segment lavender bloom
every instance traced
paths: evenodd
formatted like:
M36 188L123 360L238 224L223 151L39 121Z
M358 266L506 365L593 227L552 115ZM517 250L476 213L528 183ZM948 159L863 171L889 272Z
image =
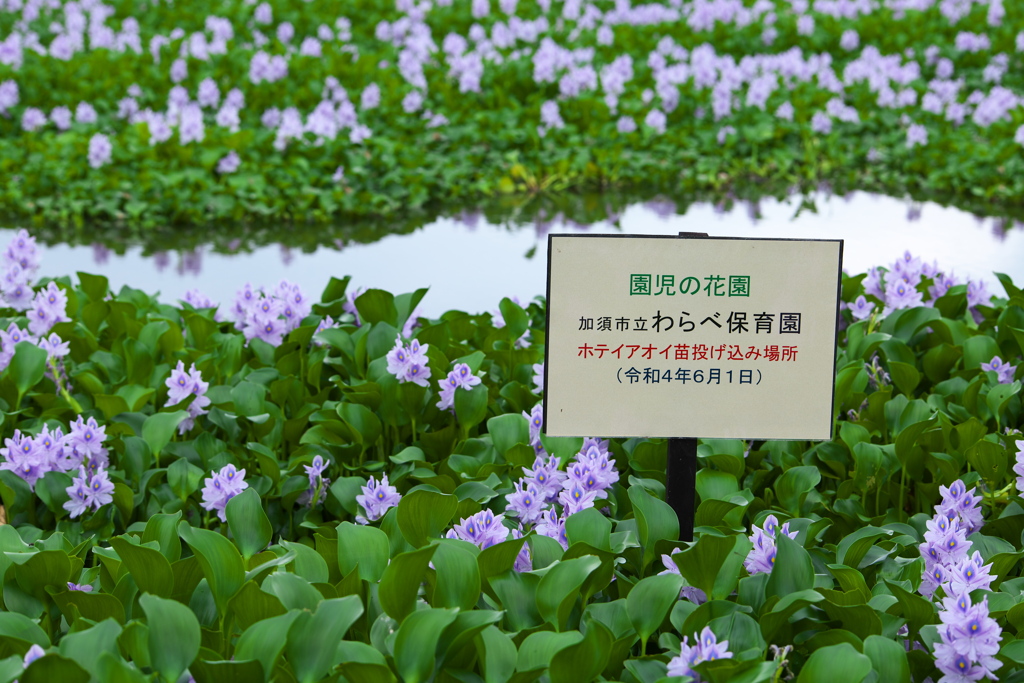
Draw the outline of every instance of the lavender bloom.
M737 134L737 130L732 125L727 125L720 128L718 132L716 138L719 145L723 145L729 136L734 136Z
M775 116L784 120L793 121L795 111L791 102L786 101L777 108L775 112Z
M773 515L768 515L762 527L753 527L750 539L753 545L744 561L744 565L750 575L761 573L770 573L773 569L777 550L775 541L777 532L781 532L790 538L795 538L797 532L790 532L788 522L779 527L777 518Z
M170 71L170 80L174 83L180 83L188 77L188 66L186 60L178 58L172 63Z
M93 590L93 586L88 584L78 584L68 581L67 586L69 591L92 592Z
M1016 440L1015 445L1018 450L1015 457L1015 463L1013 467L1013 472L1018 475L1016 482L1017 489L1019 494L1024 494L1024 440Z
M819 111L812 116L812 119L810 125L812 131L817 133L826 135L832 132L832 122L830 117L823 112Z
M546 460L538 455L532 468L523 468L525 474L523 481L533 486L539 495L543 497L545 504L554 501L560 493L567 478L567 474L559 470L560 458L550 455Z
M76 421L70 424L70 431L65 440L65 450L69 450L81 457L93 458L97 457L106 458L106 449L101 445L105 439L105 428L98 425L94 417L89 417L85 422L80 414Z
M543 514L545 509L544 498L538 492L535 485L524 479L514 483L514 492L506 496L507 505L506 512L519 518L522 524L531 524L537 522Z
M176 405L191 395L195 395L195 399L190 403L187 409L189 416L179 424L178 429L179 434L184 434L194 426L195 419L208 412L205 408L212 402L205 394L210 384L203 381L201 374L193 363L186 374L183 361L179 360L177 366L165 382L169 392L167 406Z
M236 151L232 150L230 152L219 160L217 164L216 171L220 175L233 173L237 171L240 165L240 159Z
M544 362L532 365L532 367L534 374L532 378L534 385L535 393L539 394L544 392Z
M72 114L69 108L65 106L58 106L51 110L50 119L59 130L65 131L71 128L72 122Z
M875 308L874 304L867 301L864 295L860 295L849 307L851 313L855 320L863 320L869 317Z
M940 641L934 646L935 664L945 674L943 681L977 681L984 677L995 680L994 671L1003 665L993 656L998 652L1001 639L1001 630L996 621L990 617L986 598L977 604L972 604L968 594L960 593L953 602L948 599L943 601L943 608L939 613L943 624L938 630Z
M539 402L533 408L530 414L522 413L524 417L529 420L529 432L530 444L536 447L540 446L540 435L543 425L543 402Z
M23 660L23 669L28 668L31 663L42 657L46 654L45 650L37 644L33 644L26 653Z
M362 494L356 496L356 500L365 512L367 516L358 515L355 521L360 524L364 524L380 519L392 507L397 506L402 498L395 487L389 484L387 475L385 473L379 482L372 476L366 486L361 487Z
M629 116L622 116L617 120L616 129L620 134L628 134L636 131L637 128L636 120ZM1022 130L1024 130L1024 126L1022 126Z
M429 345L420 345L418 341L413 339L409 346L403 346L400 335L396 340L396 345L387 355L387 371L396 377L400 383L413 382L424 387L429 386L428 380L431 374L426 355Z
M21 122L23 130L30 132L38 129L44 126L47 122L47 117L40 109L33 107L27 107L23 113Z
M376 83L372 83L362 90L360 98L360 105L362 109L367 110L373 109L379 106L381 99L381 92L379 87Z
M551 100L547 100L541 105L540 116L542 127L545 131L552 129L560 129L564 128L565 124L561 116L557 102Z
M110 162L112 155L112 145L108 137L100 133L96 133L90 138L88 150L88 162L91 168L98 169Z
M696 683L700 683L701 679L693 669L693 666L702 662L732 657L732 653L728 651L728 641L717 642L717 638L709 627L705 627L700 634L699 638L694 634L695 645L689 646L689 636L684 636L681 645L681 653L669 661L667 672L669 676L691 676Z
M849 52L858 48L860 44L859 36L856 30L852 29L848 29L843 32L840 41L840 47L844 50Z
M981 364L981 369L986 372L993 372L997 373L997 382L1004 384L1009 384L1013 382L1014 375L1017 366L1013 366L1001 360L999 356L994 356L990 362Z
M303 465L309 481L309 485L306 491L299 497L298 502L301 505L305 505L314 506L321 503L326 499L327 491L330 485L330 479L323 477L323 473L326 469L329 463L324 461L321 455L316 455L313 459L311 465Z
M564 515L569 516L578 512L584 509L594 507L596 498L599 491L586 489L580 482L574 479L569 479L565 484L565 488L559 493L558 502L562 504Z
M667 119L664 113L657 109L653 109L646 115L644 122L646 126L647 126L659 134L664 134L666 130Z
M993 295L988 291L986 282L980 280L970 280L967 284L967 299L968 307L972 308L980 304L988 304Z
M204 480L205 485L202 491L202 506L209 511L217 511L220 520L226 523L226 506L229 501L248 487L248 483L244 481L245 469L238 470L233 464L227 464L218 472L211 472L212 476Z
M906 144L908 148L912 148L917 145L926 145L928 141L928 131L922 124L913 124L908 128L907 133Z
M79 517L91 508L99 509L103 504L112 502L112 494L114 487L103 468L98 468L96 474L91 475L83 465L79 470L80 477L73 477L72 486L65 488L70 499L63 504L64 509L68 511L71 518Z
M446 538L463 540L474 544L481 548L485 549L508 539L509 531L502 523L504 518L502 514L496 516L487 508L467 518L463 518L459 524L454 525L452 529L447 532Z
M565 528L565 516L559 516L556 510L552 507L545 511L541 516L539 523L536 525L535 530L538 534L552 538L559 542L563 549L568 549L568 541Z
M991 564L985 565L979 552L975 551L970 558L964 558L953 570L950 575L948 595L968 594L978 589L988 590L995 579L989 572Z

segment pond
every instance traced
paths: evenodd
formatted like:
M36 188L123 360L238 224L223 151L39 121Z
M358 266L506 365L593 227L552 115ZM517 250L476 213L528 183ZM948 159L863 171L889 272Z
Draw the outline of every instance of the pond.
M406 234L388 234L373 243L343 243L327 239L318 248L302 251L279 245L259 246L248 252L225 253L208 245L181 251L144 254L143 246L128 246L120 255L103 246L43 245L41 275L58 276L82 270L107 276L115 290L126 284L150 292L159 292L162 300L173 302L195 287L218 303L227 303L246 282L269 287L286 278L317 297L331 277L352 276L351 287L380 288L396 293L430 287L421 307L423 315L436 316L453 307L473 313L494 311L503 296L515 296L524 302L545 292L547 233L605 233L671 235L680 232L705 232L712 236L845 240L844 266L851 274L891 263L906 249L960 278L983 278L993 293L1004 295L992 272L1007 272L1018 284L1024 284L1024 229L1001 218L980 218L960 209L863 193L852 193L844 197L824 195L734 203L729 209L706 202L693 203L679 216L672 201L651 201L632 204L613 220L582 225L561 214L545 221L522 225L492 223L475 213L465 212L461 218L439 218ZM5 243L10 234L0 234Z

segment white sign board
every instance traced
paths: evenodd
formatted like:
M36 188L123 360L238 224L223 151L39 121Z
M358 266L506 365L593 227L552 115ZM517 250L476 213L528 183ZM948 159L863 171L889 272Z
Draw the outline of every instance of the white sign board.
M679 437L820 440L831 439L837 326L843 242L839 240L805 240L574 235L549 235L544 426L550 436Z

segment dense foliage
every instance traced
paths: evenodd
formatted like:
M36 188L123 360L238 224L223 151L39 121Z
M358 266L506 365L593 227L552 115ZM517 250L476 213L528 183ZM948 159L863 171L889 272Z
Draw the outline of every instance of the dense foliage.
M0 613L0 681L393 681L653 681L695 674L704 681L921 681L952 672L1024 680L1024 545L1024 463L1020 394L1024 343L1024 293L1002 276L1006 297L994 297L979 283L960 284L908 254L889 268L843 278L843 330L837 354L835 438L826 442L702 441L695 543L680 542L678 518L664 502L665 441L547 438L542 431L544 303L503 300L492 313L449 312L430 320L414 312L421 295L349 290L347 280L332 280L317 303L286 282L266 291L246 287L220 308L197 292L175 307L133 288L110 292L105 278L89 275L18 285L39 263L30 238L21 233L5 254L6 331L0 332L0 394L5 442L0 474L3 609Z
M1022 195L1021 6L999 0L885 0L854 2L713 1L650 3L512 0L460 2L366 1L347 6L317 2L156 2L141 12L137 3L10 1L0 4L0 211L36 222L80 227L88 219L145 227L227 220L287 219L297 223L420 210L443 203L506 194L633 188L674 193L725 191L740 184L815 185L822 180L897 194L909 192L1009 208L1019 207Z

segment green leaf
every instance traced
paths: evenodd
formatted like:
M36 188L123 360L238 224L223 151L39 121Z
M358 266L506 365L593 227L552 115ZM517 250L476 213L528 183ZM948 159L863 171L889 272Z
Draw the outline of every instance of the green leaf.
M780 501L793 516L800 516L803 503L809 493L817 486L821 479L819 468L812 466L798 466L785 471L775 482L774 489Z
M18 678L21 683L52 683L56 681L63 683L89 683L90 675L75 662L57 654L50 653L32 662Z
M188 411L178 410L180 411L156 413L147 417L143 423L141 436L148 445L154 457L158 458L161 451L171 440L175 431L181 422L189 417Z
M147 594L139 597L139 602L146 614L148 627L148 650L152 667L169 683L174 683L196 658L201 644L201 629L195 614L186 606L176 601L164 599L154 595Z
M459 424L467 430L483 421L487 414L488 400L488 387L482 383L468 390L456 388L454 398L454 407Z
M163 598L171 598L174 587L174 577L170 562L157 550L149 547L136 545L121 537L115 537L109 540L112 548L116 551L141 592L153 594Z
M628 495L633 507L634 515L636 519L638 536L643 550L643 569L647 568L658 554L655 547L658 541L665 540L676 541L679 537L679 520L673 509L665 502L655 498L645 491L642 486L629 486Z
M359 440L364 450L374 445L380 437L382 432L382 423L375 413L365 406L355 403L342 402L338 404L337 411L339 416Z
M452 607L468 611L475 607L480 597L481 579L476 556L458 544L440 542L431 561L436 571L433 596L430 604L435 607Z
M114 619L106 619L87 629L69 633L62 638L59 645L60 654L69 659L78 663L91 674L101 679L99 658L106 652L119 657L118 638L122 632L121 626Z
M878 680L890 683L910 683L911 679L909 663L906 650L896 641L877 635L872 635L864 640L864 648L863 652L871 661L872 667L878 674Z
M246 629L239 638L235 648L235 658L242 660L258 659L263 667L265 681L269 679L275 668L278 659L285 648L286 640L282 635L288 633L294 621L302 613L296 609L285 614L260 621L255 623Z
M458 500L456 496L421 489L412 492L404 496L397 507L397 522L402 535L408 543L416 547L426 546L432 539L440 537L458 510Z
M349 628L363 614L363 606L359 597L354 595L341 598L325 600L321 602L313 614L304 613L295 620L288 632L286 656L299 683L312 683L321 679L333 665L336 646L344 637Z
M848 642L836 645L828 646L814 651L808 659L797 677L797 683L816 683L820 681L828 681L832 683L861 683L872 670L872 661L866 656L856 651Z
M630 621L641 640L641 653L645 655L647 642L652 634L659 629L668 616L675 602L679 600L679 595L683 584L682 577L672 573L643 578L633 586L626 598L626 610ZM729 538L731 551L733 542Z
M844 537L839 543L836 550L837 563L857 569L870 548L874 546L879 539L888 537L892 535L891 531L872 526L863 527Z
M435 666L437 645L444 629L456 619L457 610L431 608L419 610L407 616L401 624L396 635L394 647L394 658L395 666L403 683L421 683L431 678Z
M108 280L105 276L92 274L79 271L77 273L81 288L90 301L102 301L106 296L108 292Z
M186 524L181 524L178 529L179 535L189 545L196 557L208 582L220 615L226 614L228 600L240 589L245 580L245 572L242 558L235 546L226 538L220 534L210 530L194 528Z
M482 669L485 683L505 683L511 678L516 666L517 650L511 639L495 626L489 626L480 633L476 643L480 665Z
M246 562L253 556L267 547L272 539L273 530L258 493L251 486L230 499L227 504L225 510L228 526L236 546Z
M587 508L569 516L565 521L566 533L570 545L579 542L584 542L597 549L611 551L610 538L612 522L596 508Z
M378 594L381 606L388 615L399 622L414 611L418 589L425 576L429 563L438 546L432 545L416 550L398 554L385 569L380 581Z
M888 364L890 374L895 385L904 394L909 397L913 397L913 392L920 383L922 376L915 366L910 364L891 360Z
M373 324L383 322L396 327L398 314L393 295L383 290L377 289L368 289L355 299L354 303L364 324L368 323Z
M980 369L981 363L989 363L994 356L999 356L1001 352L997 343L993 338L983 335L975 335L964 340L963 345L963 368L967 370L971 370Z
M1005 475L1008 464L1007 452L1005 446L982 439L967 449L966 454L968 461L986 481L996 485L1001 484Z
M8 366L8 371L17 389L19 405L22 397L42 379L45 373L48 353L31 342L23 341L15 344L15 353Z
M541 579L537 589L536 601L540 615L560 632L566 629L569 614L579 596L580 589L591 573L601 566L601 559L590 554L579 558L562 561L552 566Z
M502 316L505 322L505 327L506 339L513 344L525 333L529 325L529 319L524 309L509 298L505 297L499 303L499 308Z
M729 562L729 557L737 549L737 536L716 536L709 534L702 534L693 545L671 555L681 574L689 584L703 591L709 598L714 599L716 582ZM735 578L738 582L738 570Z
M552 683L572 683L596 680L608 663L613 639L612 635L606 627L595 619L587 623L587 628L583 641L559 650L552 658L549 667L549 677Z
M358 567L360 579L374 583L379 581L388 564L390 551L389 540L386 534L376 527L354 524L350 522L343 522L337 527L338 539L338 562L341 573L346 576Z
M810 556L804 548L784 534L778 533L776 537L776 558L766 590L768 596L775 595L781 597L814 587L814 571Z
M213 661L197 660L191 665L190 672L196 683L249 683L263 679L265 676L261 662L253 659L247 660L234 659Z
M504 456L511 447L521 443L529 444L529 425L527 419L520 414L514 413L508 413L492 417L487 420L487 430L491 437L493 445L500 455Z

